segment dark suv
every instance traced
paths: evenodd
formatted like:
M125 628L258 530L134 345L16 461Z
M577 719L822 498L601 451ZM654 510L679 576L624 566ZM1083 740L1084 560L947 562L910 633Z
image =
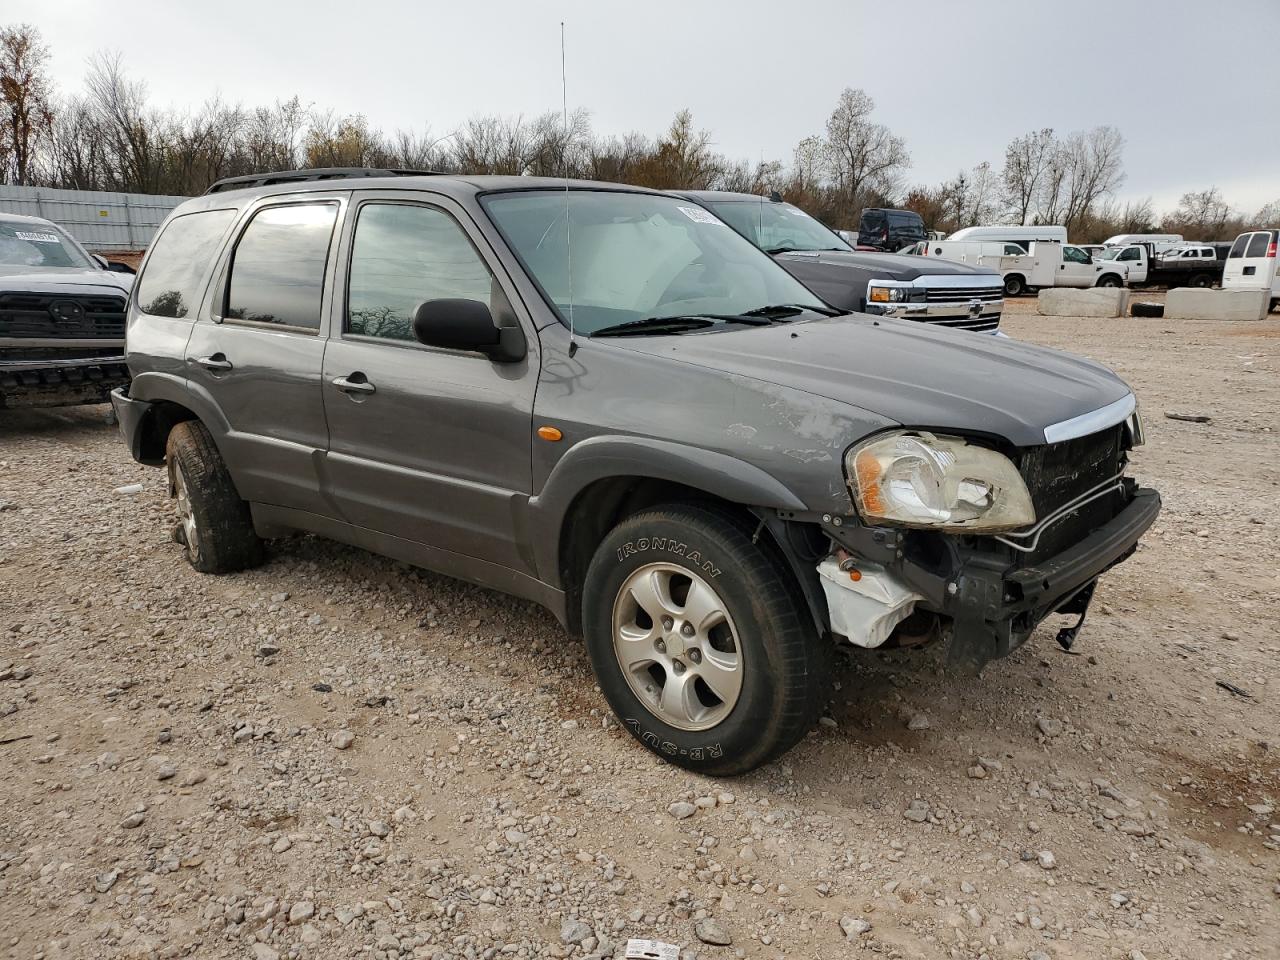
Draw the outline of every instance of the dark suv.
M303 170L189 200L172 213L146 257L129 313L128 354L134 382L112 396L133 457L167 470L178 507L176 538L197 570L218 574L258 564L267 539L305 530L539 602L582 635L601 689L624 726L645 746L673 762L714 775L745 771L776 756L803 736L826 702L835 643L879 648L949 638L954 657L972 666L1011 652L1052 612L1083 615L1100 574L1129 555L1159 511L1159 497L1125 475L1130 449L1142 439L1133 393L1100 365L1040 348L884 318L837 315L777 264L702 207L667 195L616 185L516 177L393 176L314 180Z
M59 226L41 218L0 214L0 408L105 403L112 389L129 382L124 357L125 306L133 276L111 270L106 262L89 254Z

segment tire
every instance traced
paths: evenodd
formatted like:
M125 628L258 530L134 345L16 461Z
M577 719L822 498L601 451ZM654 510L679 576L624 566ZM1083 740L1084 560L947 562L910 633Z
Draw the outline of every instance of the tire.
M1213 276L1209 274L1199 274L1194 276L1190 279L1189 286L1196 288L1207 288L1211 286L1213 282Z
M1272 312L1276 310L1279 305L1280 307L1280 298L1272 298L1269 304L1268 312Z
M1004 282L1004 292L1007 297L1016 297L1022 295L1026 289L1025 281L1023 277L1015 274L1006 275Z
M1100 288L1119 288L1123 286L1123 281L1117 276L1113 274L1106 274L1099 278L1096 286Z
M176 424L167 438L166 455L171 489L178 501L179 521L174 538L184 546L188 560L197 571L213 574L231 573L258 565L264 558L263 543L254 530L248 504L239 497L228 471L207 428L200 421L191 420Z
M763 544L754 543L751 530L735 517L714 507L682 504L654 508L624 521L604 538L589 567L584 584L583 621L587 645L599 686L622 725L647 748L668 762L707 775L731 775L749 771L781 755L805 735L826 703L831 681L832 644L818 633L783 559ZM681 633L688 611L701 608L700 625L690 636ZM626 657L634 657L630 670L622 665ZM665 624L660 611L672 615Z

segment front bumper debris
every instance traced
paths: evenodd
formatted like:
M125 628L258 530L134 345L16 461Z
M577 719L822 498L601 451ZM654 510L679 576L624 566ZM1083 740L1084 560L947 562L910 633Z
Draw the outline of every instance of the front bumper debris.
M1039 623L1052 613L1085 614L1097 577L1132 554L1142 534L1153 524L1161 509L1161 498L1154 489L1136 488L1126 505L1110 520L1062 552L1029 565L1018 565L1007 553L960 546L959 539L938 534L926 539L933 552L925 558L918 549L920 533L905 531L849 525L828 527L827 534L853 554L884 565L908 588L923 597L915 607L952 619L951 659L956 663L977 671L988 661L1008 655L1025 641Z

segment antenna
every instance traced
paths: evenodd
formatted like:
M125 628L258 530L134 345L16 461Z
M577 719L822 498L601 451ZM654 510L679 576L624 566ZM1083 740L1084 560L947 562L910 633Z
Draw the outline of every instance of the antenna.
M575 331L570 207L570 191L567 164L569 141L569 121L567 109L567 87L565 65L565 23L560 21L561 41L562 109L563 121L562 168L564 183L568 295L569 329L570 333L569 354L570 358L574 357L577 351L577 344Z

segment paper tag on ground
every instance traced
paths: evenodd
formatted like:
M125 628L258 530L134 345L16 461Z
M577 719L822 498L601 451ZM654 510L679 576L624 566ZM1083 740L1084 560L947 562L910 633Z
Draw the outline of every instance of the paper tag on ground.
M693 207L679 206L678 209L682 212L690 219L696 222L701 223L721 225L721 221L708 211L697 207Z
M628 939L626 946L625 960L679 960L679 947L673 944L652 940L636 939Z

